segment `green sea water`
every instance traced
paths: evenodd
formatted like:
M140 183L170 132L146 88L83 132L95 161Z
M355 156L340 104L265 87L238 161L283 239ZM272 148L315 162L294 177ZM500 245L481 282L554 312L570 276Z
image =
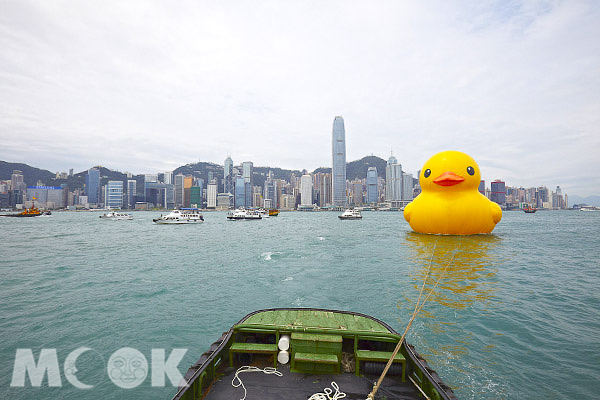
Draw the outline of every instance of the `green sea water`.
M182 375L221 334L250 311L273 307L315 307L356 311L377 317L401 332L408 321L425 278L427 291L441 280L407 337L461 399L597 399L596 387L600 379L600 212L540 211L534 214L507 211L492 235L445 237L414 234L399 212L364 212L361 221L340 221L335 212L289 212L261 221L227 221L223 212L206 212L204 225L164 226L152 224L153 212L135 212L133 221L104 221L94 212L57 212L50 217L0 219L0 398L24 399L169 399L176 391L167 378L165 387L152 387L151 373L138 387L126 390L115 385L107 374L107 362L114 352L125 347L135 348L150 361L153 349L164 349L168 356L173 349L188 349L178 367ZM31 349L36 361L43 349L55 349L60 367L60 387L50 387L47 377L35 388L27 376L24 387L11 387L17 349ZM80 390L66 379L64 365L68 354L81 347L91 348L77 360L77 378L93 388Z

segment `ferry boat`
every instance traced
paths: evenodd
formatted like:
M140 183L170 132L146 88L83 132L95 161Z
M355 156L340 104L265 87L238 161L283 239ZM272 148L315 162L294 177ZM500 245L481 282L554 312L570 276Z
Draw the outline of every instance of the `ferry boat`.
M338 216L340 219L345 220L351 220L362 219L362 216L359 210L353 209L347 209L343 214Z
M168 214L164 216L162 215L158 218L153 219L153 222L157 224L196 224L204 222L203 215L199 213L199 209L195 208L180 208L172 211Z
M227 218L229 220L261 220L262 218L261 213L255 210L248 210L243 208L239 208L228 213Z
M366 399L372 390L374 381L381 380L375 399L397 400L418 399L455 400L456 396L412 345L403 342L384 378L379 378L402 337L387 324L371 316L353 312L306 308L279 308L256 311L243 318L226 332L204 352L196 363L190 367L172 400L202 399L207 400L256 399L266 400L289 399L308 399L315 395L322 394L321 399L340 399L346 396L353 399Z
M280 212L278 209L269 209L268 211L268 215L271 216L278 216Z
M110 211L110 212L104 214L98 217L102 219L119 220L132 220L133 218L134 217L130 214L124 213L118 213L114 211Z
M523 207L523 211L526 213L534 213L538 210L537 209L528 204Z

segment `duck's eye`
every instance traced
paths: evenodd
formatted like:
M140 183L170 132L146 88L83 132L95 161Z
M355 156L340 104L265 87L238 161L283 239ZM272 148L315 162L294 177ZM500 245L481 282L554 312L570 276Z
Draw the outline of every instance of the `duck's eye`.
M470 165L467 169L467 173L472 176L475 174L475 171L473 167L471 166Z
M430 169L426 169L424 172L424 178L428 178L431 174L431 170Z

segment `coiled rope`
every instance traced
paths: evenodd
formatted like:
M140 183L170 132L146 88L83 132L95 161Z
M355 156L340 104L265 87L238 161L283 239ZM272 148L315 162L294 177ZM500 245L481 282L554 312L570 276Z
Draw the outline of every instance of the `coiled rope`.
M236 372L234 377L232 381L232 386L236 388L241 386L244 390L244 396L239 400L245 400L247 392L245 387L242 381L238 375L244 372L262 372L266 374L273 374L277 376L283 376L282 372L277 371L277 369L272 367L266 367L263 369L251 366L241 366Z
M335 381L331 381L331 386L336 390L332 397L333 390L327 387L321 394L321 392L313 394L308 400L337 400L346 397L346 393L339 391L339 387Z
M399 351L406 336L412 324L417 316L423 308L428 299L429 299L445 274L447 270L452 263L456 255L456 251L454 252L450 261L448 262L440 276L433 287L424 299L422 303L421 302L422 295L427 281L430 274L434 255L437 244L437 239L436 239L429 264L428 270L424 280L412 315L407 325L401 338L386 365L380 377L369 394L366 400L374 400L374 397L378 390L383 380L392 364L394 359Z

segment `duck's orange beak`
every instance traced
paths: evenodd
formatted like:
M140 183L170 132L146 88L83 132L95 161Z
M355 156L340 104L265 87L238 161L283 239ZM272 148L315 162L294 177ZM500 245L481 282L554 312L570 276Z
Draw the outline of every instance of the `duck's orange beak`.
M433 180L434 183L439 185L442 186L452 186L460 183L464 181L466 179L450 171L447 171L442 174Z

